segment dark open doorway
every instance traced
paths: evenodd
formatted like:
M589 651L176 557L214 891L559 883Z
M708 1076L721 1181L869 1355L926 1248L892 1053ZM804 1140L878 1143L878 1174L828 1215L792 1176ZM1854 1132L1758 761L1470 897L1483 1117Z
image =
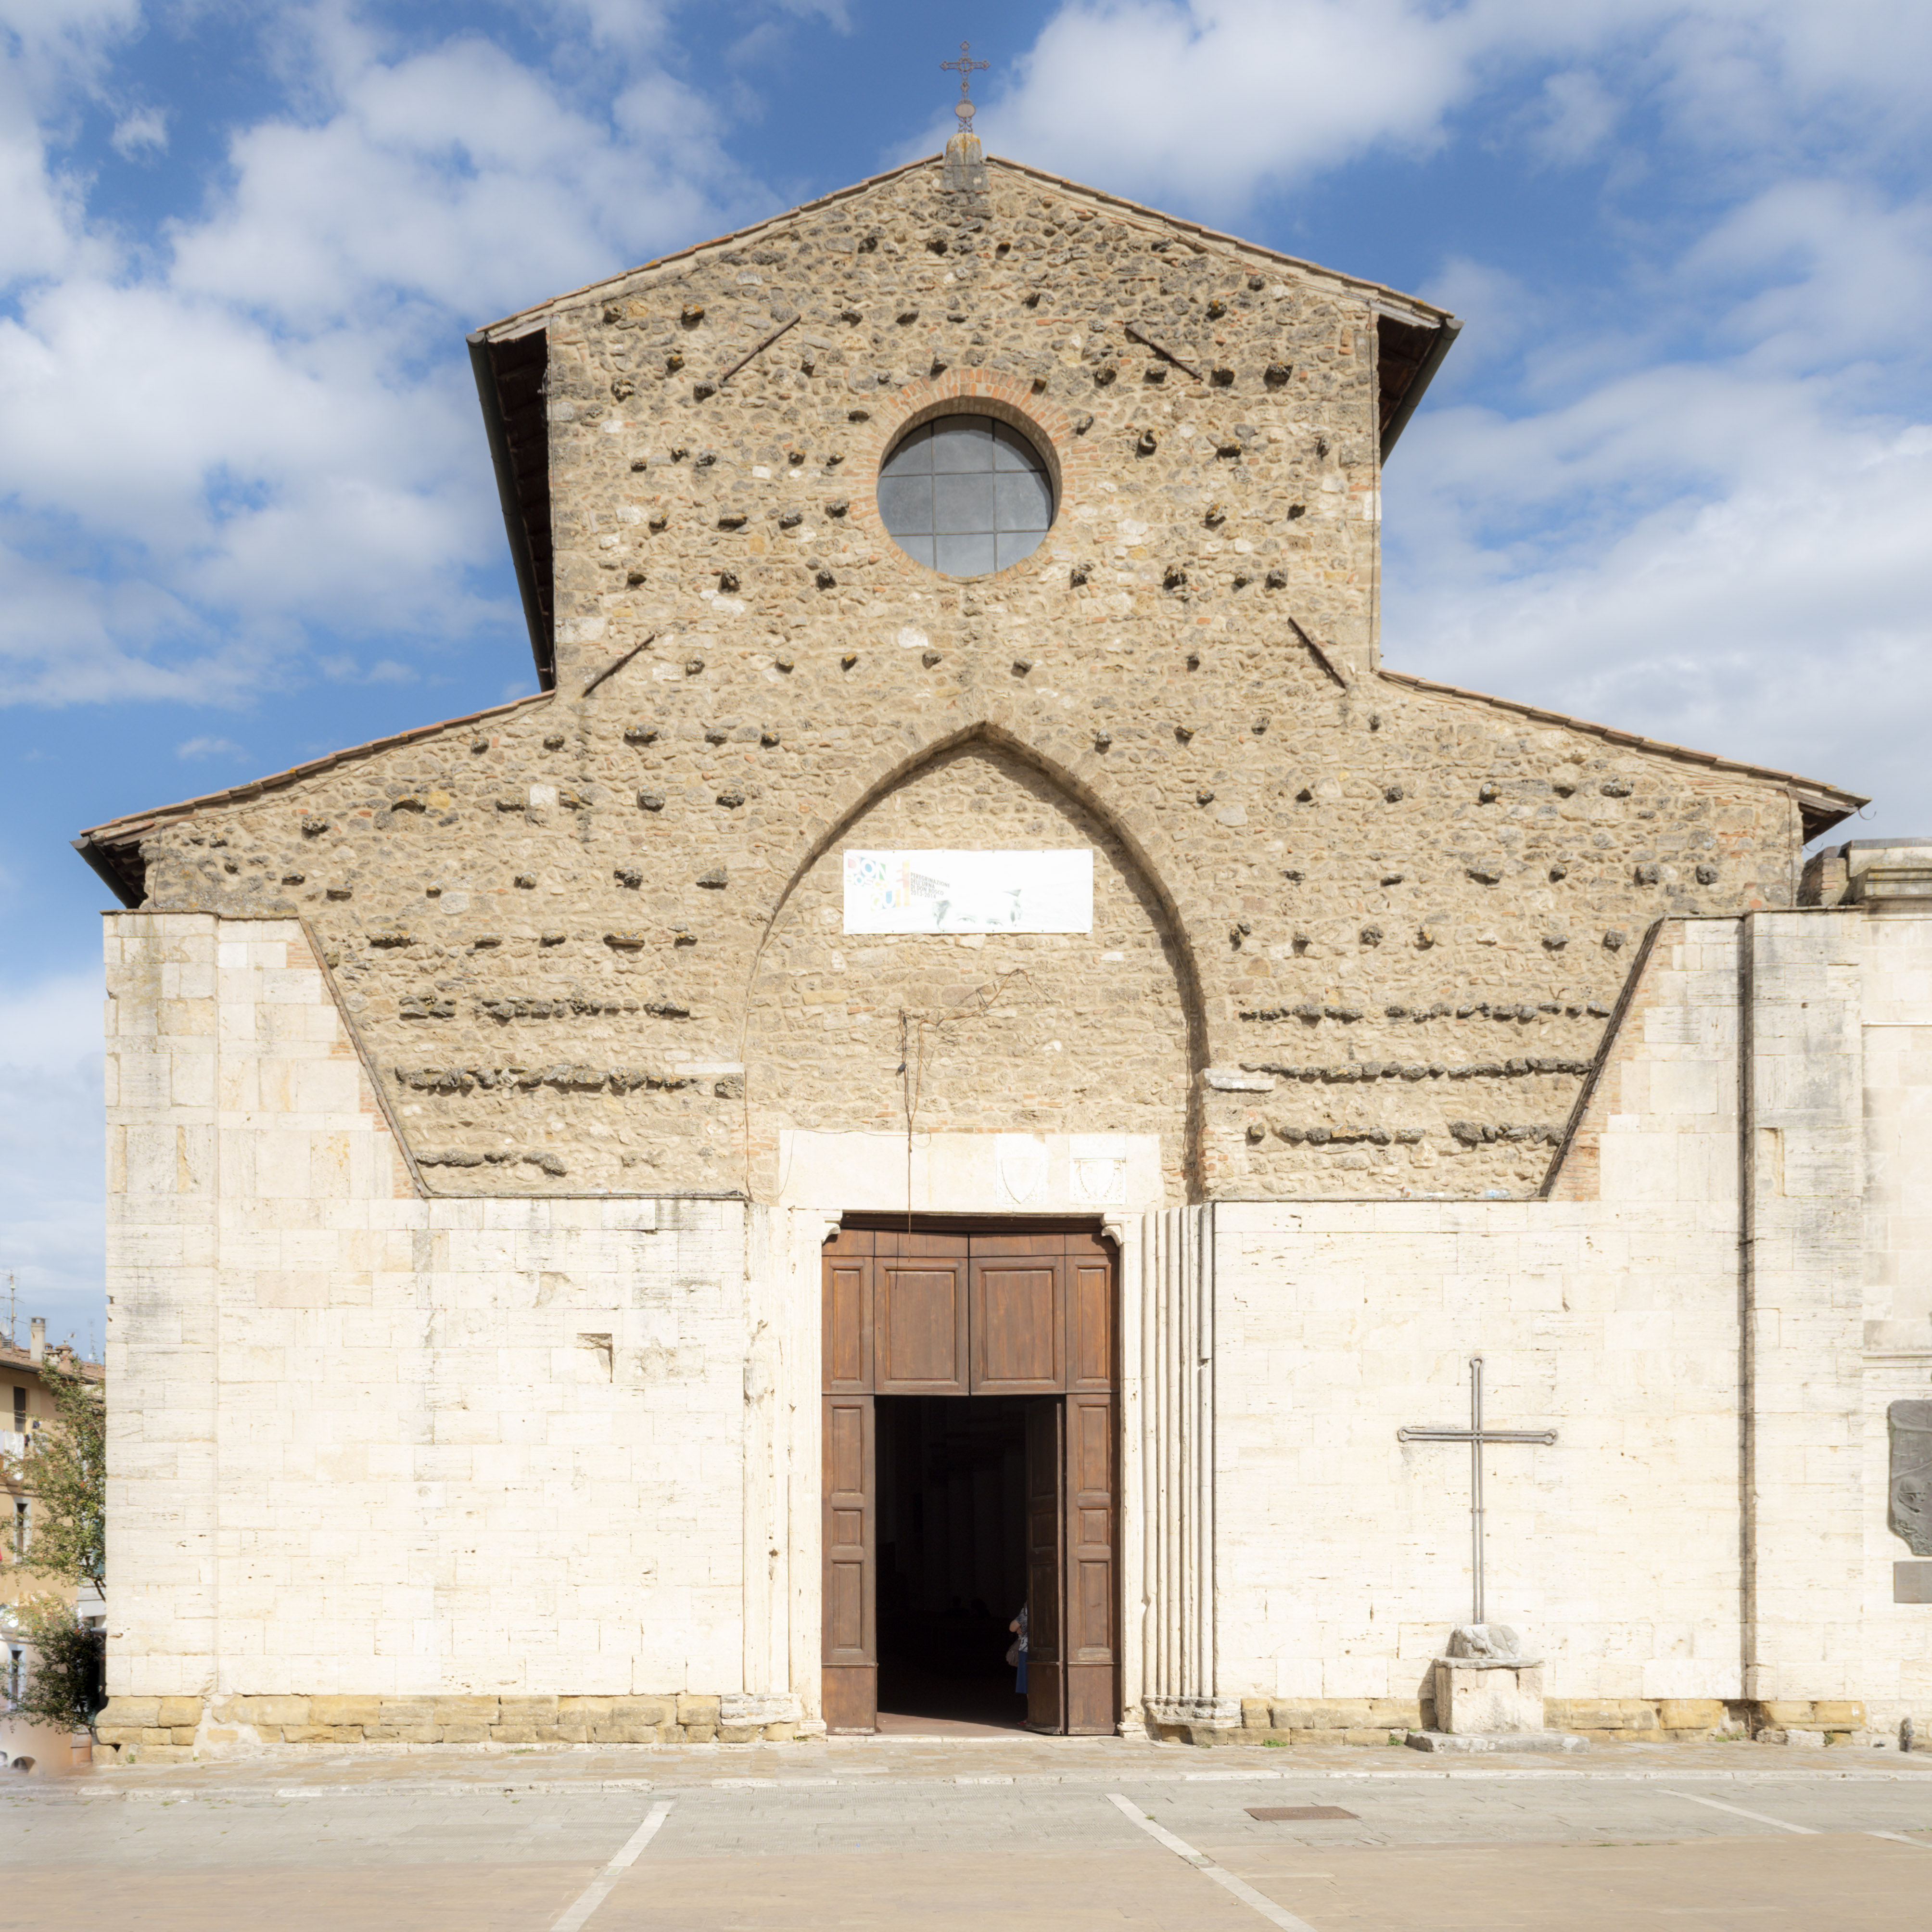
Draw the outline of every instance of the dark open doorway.
M1117 1287L1112 1250L1090 1225L986 1229L866 1224L856 1219L826 1242L824 1272L821 1690L824 1718L834 1735L874 1731L882 1711L921 1727L919 1711L893 1712L893 1701L938 1709L976 1708L1004 1724L1007 1695L991 1660L1007 1648L1006 1624L1023 1600L1029 1616L1026 1728L1078 1736L1111 1733L1119 1716ZM1011 1478L1016 1447L1021 1482L1016 1508ZM886 1670L898 1675L883 1703Z
M1021 1728L1027 1717L1027 1699L1015 1690L1015 1670L1004 1660L1013 1640L1007 1626L1026 1598L1025 1398L882 1396L877 1400L879 1728Z

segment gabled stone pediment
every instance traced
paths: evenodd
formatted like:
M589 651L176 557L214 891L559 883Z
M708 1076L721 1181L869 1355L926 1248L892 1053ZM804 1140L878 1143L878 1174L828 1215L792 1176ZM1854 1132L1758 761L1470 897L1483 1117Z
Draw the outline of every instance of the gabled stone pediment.
M470 344L539 675L548 683L576 615L557 603L554 550L560 434L594 410L603 426L660 405L675 411L703 454L707 418L727 414L726 399L811 363L820 414L842 395L852 410L946 371L1018 383L1078 416L1082 389L1124 366L1132 386L1151 367L1162 382L1207 385L1214 445L1238 451L1254 397L1278 404L1297 376L1297 340L1312 326L1348 333L1363 380L1363 403L1330 441L1366 490L1460 326L1443 311L1398 292L1004 160L989 160L985 194L950 191L936 158L914 164L757 224L559 296L477 332ZM587 359L604 379L580 386L578 371ZM1078 350L1067 350L1068 325L1080 326Z

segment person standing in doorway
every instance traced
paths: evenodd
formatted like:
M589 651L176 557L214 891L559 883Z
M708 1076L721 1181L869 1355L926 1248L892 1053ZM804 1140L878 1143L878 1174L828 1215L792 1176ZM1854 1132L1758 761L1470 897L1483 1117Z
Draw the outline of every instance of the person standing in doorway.
M1024 1696L1028 1689L1028 1609L1024 1604L1015 1618L1010 1623L1009 1630L1015 1634L1015 1641L1009 1649L1004 1660L1016 1667L1016 1694Z

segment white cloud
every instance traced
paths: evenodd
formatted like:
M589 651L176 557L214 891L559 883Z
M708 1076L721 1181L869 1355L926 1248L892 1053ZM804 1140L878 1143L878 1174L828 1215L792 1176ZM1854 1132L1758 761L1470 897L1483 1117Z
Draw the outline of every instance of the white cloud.
M1474 369L1516 349L1550 322L1550 304L1546 296L1514 274L1486 263L1460 256L1451 258L1420 293L1462 321L1464 328L1454 346L1449 380L1460 385Z
M1892 718L1923 718L1932 709L1932 562L1923 533L1932 524L1932 429L1918 428L1862 448L1814 452L1788 470L1767 470L1713 501L1677 497L1600 550L1508 575L1445 571L1440 552L1424 551L1392 602L1385 644L1390 663L1874 794L1895 830L1932 827L1932 786L1912 732L1892 730Z
M46 1315L52 1337L103 1333L102 982L98 971L58 976L0 992L0 1275L14 1274L22 1330L31 1315Z
M466 571L495 561L502 542L461 335L478 322L729 224L744 195L706 103L654 68L624 70L602 107L473 37L391 57L351 16L320 8L279 22L301 106L236 134L228 184L204 214L170 225L158 253L131 254L93 226L34 122L56 112L24 53L0 70L20 111L0 114L0 190L12 212L0 236L0 269L17 284L13 314L0 320L0 656L5 701L56 704L146 695L223 703L305 673L301 650L312 628L384 635L389 648L374 677L398 677L398 641L446 646L483 624L516 627L514 603L485 605L464 587ZM644 10L610 6L598 31L648 38ZM100 9L103 34L126 14Z
M182 742L176 747L176 757L184 760L204 760L213 758L232 761L247 758L249 754L244 748L224 737L200 735Z
M1438 139L1442 115L1468 86L1467 33L1460 9L1429 16L1403 0L1226 0L1190 8L1160 0L1077 0L1055 13L1018 65L1016 85L994 90L980 130L992 150L1126 190L1179 194L1192 205L1238 206L1266 183L1302 172L1327 171L1383 140L1420 148Z
M117 123L110 136L110 145L126 158L137 158L165 153L168 146L167 116L161 110L148 106L128 112Z
M1767 191L1693 245L1660 280L1653 308L1572 330L1568 344L1535 356L1515 414L1466 404L1425 410L1412 427L1389 475L1385 643L1391 664L1872 794L1874 830L1918 833L1932 828L1932 782L1912 724L1932 704L1932 430L1896 412L1898 367L1861 359L1910 333L1932 248L1921 209L1887 208L1832 183L1796 183ZM1646 333L1666 335L1700 320L1727 352L1707 362L1649 359Z
M1683 268L1703 285L1727 286L1742 292L1729 317L1729 339L1750 346L1756 359L1794 369L1842 364L1851 358L1918 349L1932 300L1932 202L1892 202L1867 184L1828 178L1778 181L1728 213L1685 256Z
M1551 75L1546 80L1532 116L1533 149L1548 158L1562 163L1574 163L1598 154L1616 128L1622 113L1621 104L1599 77L1586 69L1572 68Z
M1932 10L1858 0L1821 8L1812 0L1070 0L1049 17L1006 87L994 85L980 128L991 150L1128 191L1179 196L1189 207L1232 215L1262 189L1330 172L1375 148L1421 155L1441 146L1456 116L1489 94L1512 103L1527 85L1544 90L1532 122L1544 153L1570 160L1596 149L1630 104L1661 105L1682 138L1736 161L1742 149L1792 157L1795 130L1862 147L1917 138L1924 73L1932 64Z
M236 190L214 218L175 232L176 288L269 311L305 332L361 309L382 293L434 303L479 322L683 240L716 216L716 201L700 182L729 182L733 172L717 145L715 116L706 101L662 76L647 77L621 94L610 111L630 142L488 41L464 39L391 64L374 62L345 77L328 117L311 124L277 120L244 131L232 145Z
M344 653L322 657L316 660L316 668L332 681L340 683L400 684L418 682L421 674L416 668L392 658L381 658L366 666L358 658Z

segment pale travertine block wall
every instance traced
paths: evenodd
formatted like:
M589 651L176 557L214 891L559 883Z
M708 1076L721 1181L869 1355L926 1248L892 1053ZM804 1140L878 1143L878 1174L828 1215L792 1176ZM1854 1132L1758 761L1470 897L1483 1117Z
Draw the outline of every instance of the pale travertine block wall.
M1522 1626L1543 1656L1556 1720L1604 1732L1698 1734L1732 1721L1800 1738L1886 1732L1932 1706L1922 1606L1892 1603L1892 1564L1908 1552L1885 1528L1885 1406L1932 1373L1932 1285L1923 1202L1932 1070L1932 920L1846 908L1664 925L1546 1200L1223 1202L1163 1210L1160 1138L1121 1136L1102 1216L1122 1240L1122 1563L1127 1714L1168 1724L1363 1734L1422 1719L1428 1663L1468 1610L1468 1453L1459 1445L1398 1443L1401 1424L1466 1420L1468 1355L1483 1353L1492 1426L1557 1430L1557 1444L1490 1451L1487 1613ZM693 1197L434 1198L420 1191L299 921L124 913L108 935L112 1738L149 1756L250 1742L590 1742L790 1733L818 1704L818 1246L840 1214L898 1179L834 1136L801 1136L776 1204ZM953 1132L917 1149L923 1207L992 1205L1016 1184L993 1137ZM1078 1209L1071 1151L1048 1140L1035 1210Z
M1648 964L1655 986L1602 1126L1602 1199L1584 1202L1220 1204L1215 1208L1219 1654L1223 1688L1283 1700L1417 1700L1450 1627L1470 1616L1469 1451L1462 1445L1398 1442L1402 1424L1468 1424L1470 1354L1484 1354L1488 1426L1558 1430L1556 1446L1504 1445L1487 1452L1487 1614L1522 1627L1548 1661L1549 1694L1560 1699L1735 1699L1738 1681L1736 921L1669 925Z
M1885 1414L1890 1402L1932 1394L1932 918L1881 911L1858 922L1863 950L1863 1129L1864 1180L1863 1308L1864 1430L1859 1456L1865 1504L1861 1517L1863 1672L1874 1698L1894 1680L1898 1713L1916 1712L1922 1730L1932 1706L1932 1646L1927 1606L1894 1603L1894 1564L1912 1559L1909 1548L1886 1525L1889 1454Z
M742 1683L740 1536L746 1348L744 1208L728 1200L428 1200L417 1196L298 922L130 913L109 922L110 1569L118 1580L109 1689L116 1699L267 1694L734 1691Z
M1492 1425L1558 1430L1556 1446L1500 1446L1489 1454L1488 1614L1523 1626L1549 1662L1552 1708L1585 1727L1707 1729L1721 1703L1772 1735L1884 1736L1932 1702L1924 1606L1893 1604L1892 1564L1910 1553L1886 1528L1886 1403L1926 1390L1932 1354L1932 920L1824 910L1664 925L1547 1202L1215 1207L1219 1686L1299 1725L1309 1706L1348 1700L1371 1730L1423 1694L1427 1660L1468 1609L1468 1452L1459 1446L1398 1444L1403 1422L1467 1423L1468 1354L1483 1352Z
M1866 1407L1862 1378L1864 1255L1862 1036L1863 920L1828 912L1763 914L1744 923L1748 1051L1742 1072L1748 1110L1742 1148L1749 1208L1744 1255L1744 1352L1745 1695L1769 1705L1862 1697L1867 1675L1860 1571L1865 1516L1883 1500L1866 1492L1860 1454Z

